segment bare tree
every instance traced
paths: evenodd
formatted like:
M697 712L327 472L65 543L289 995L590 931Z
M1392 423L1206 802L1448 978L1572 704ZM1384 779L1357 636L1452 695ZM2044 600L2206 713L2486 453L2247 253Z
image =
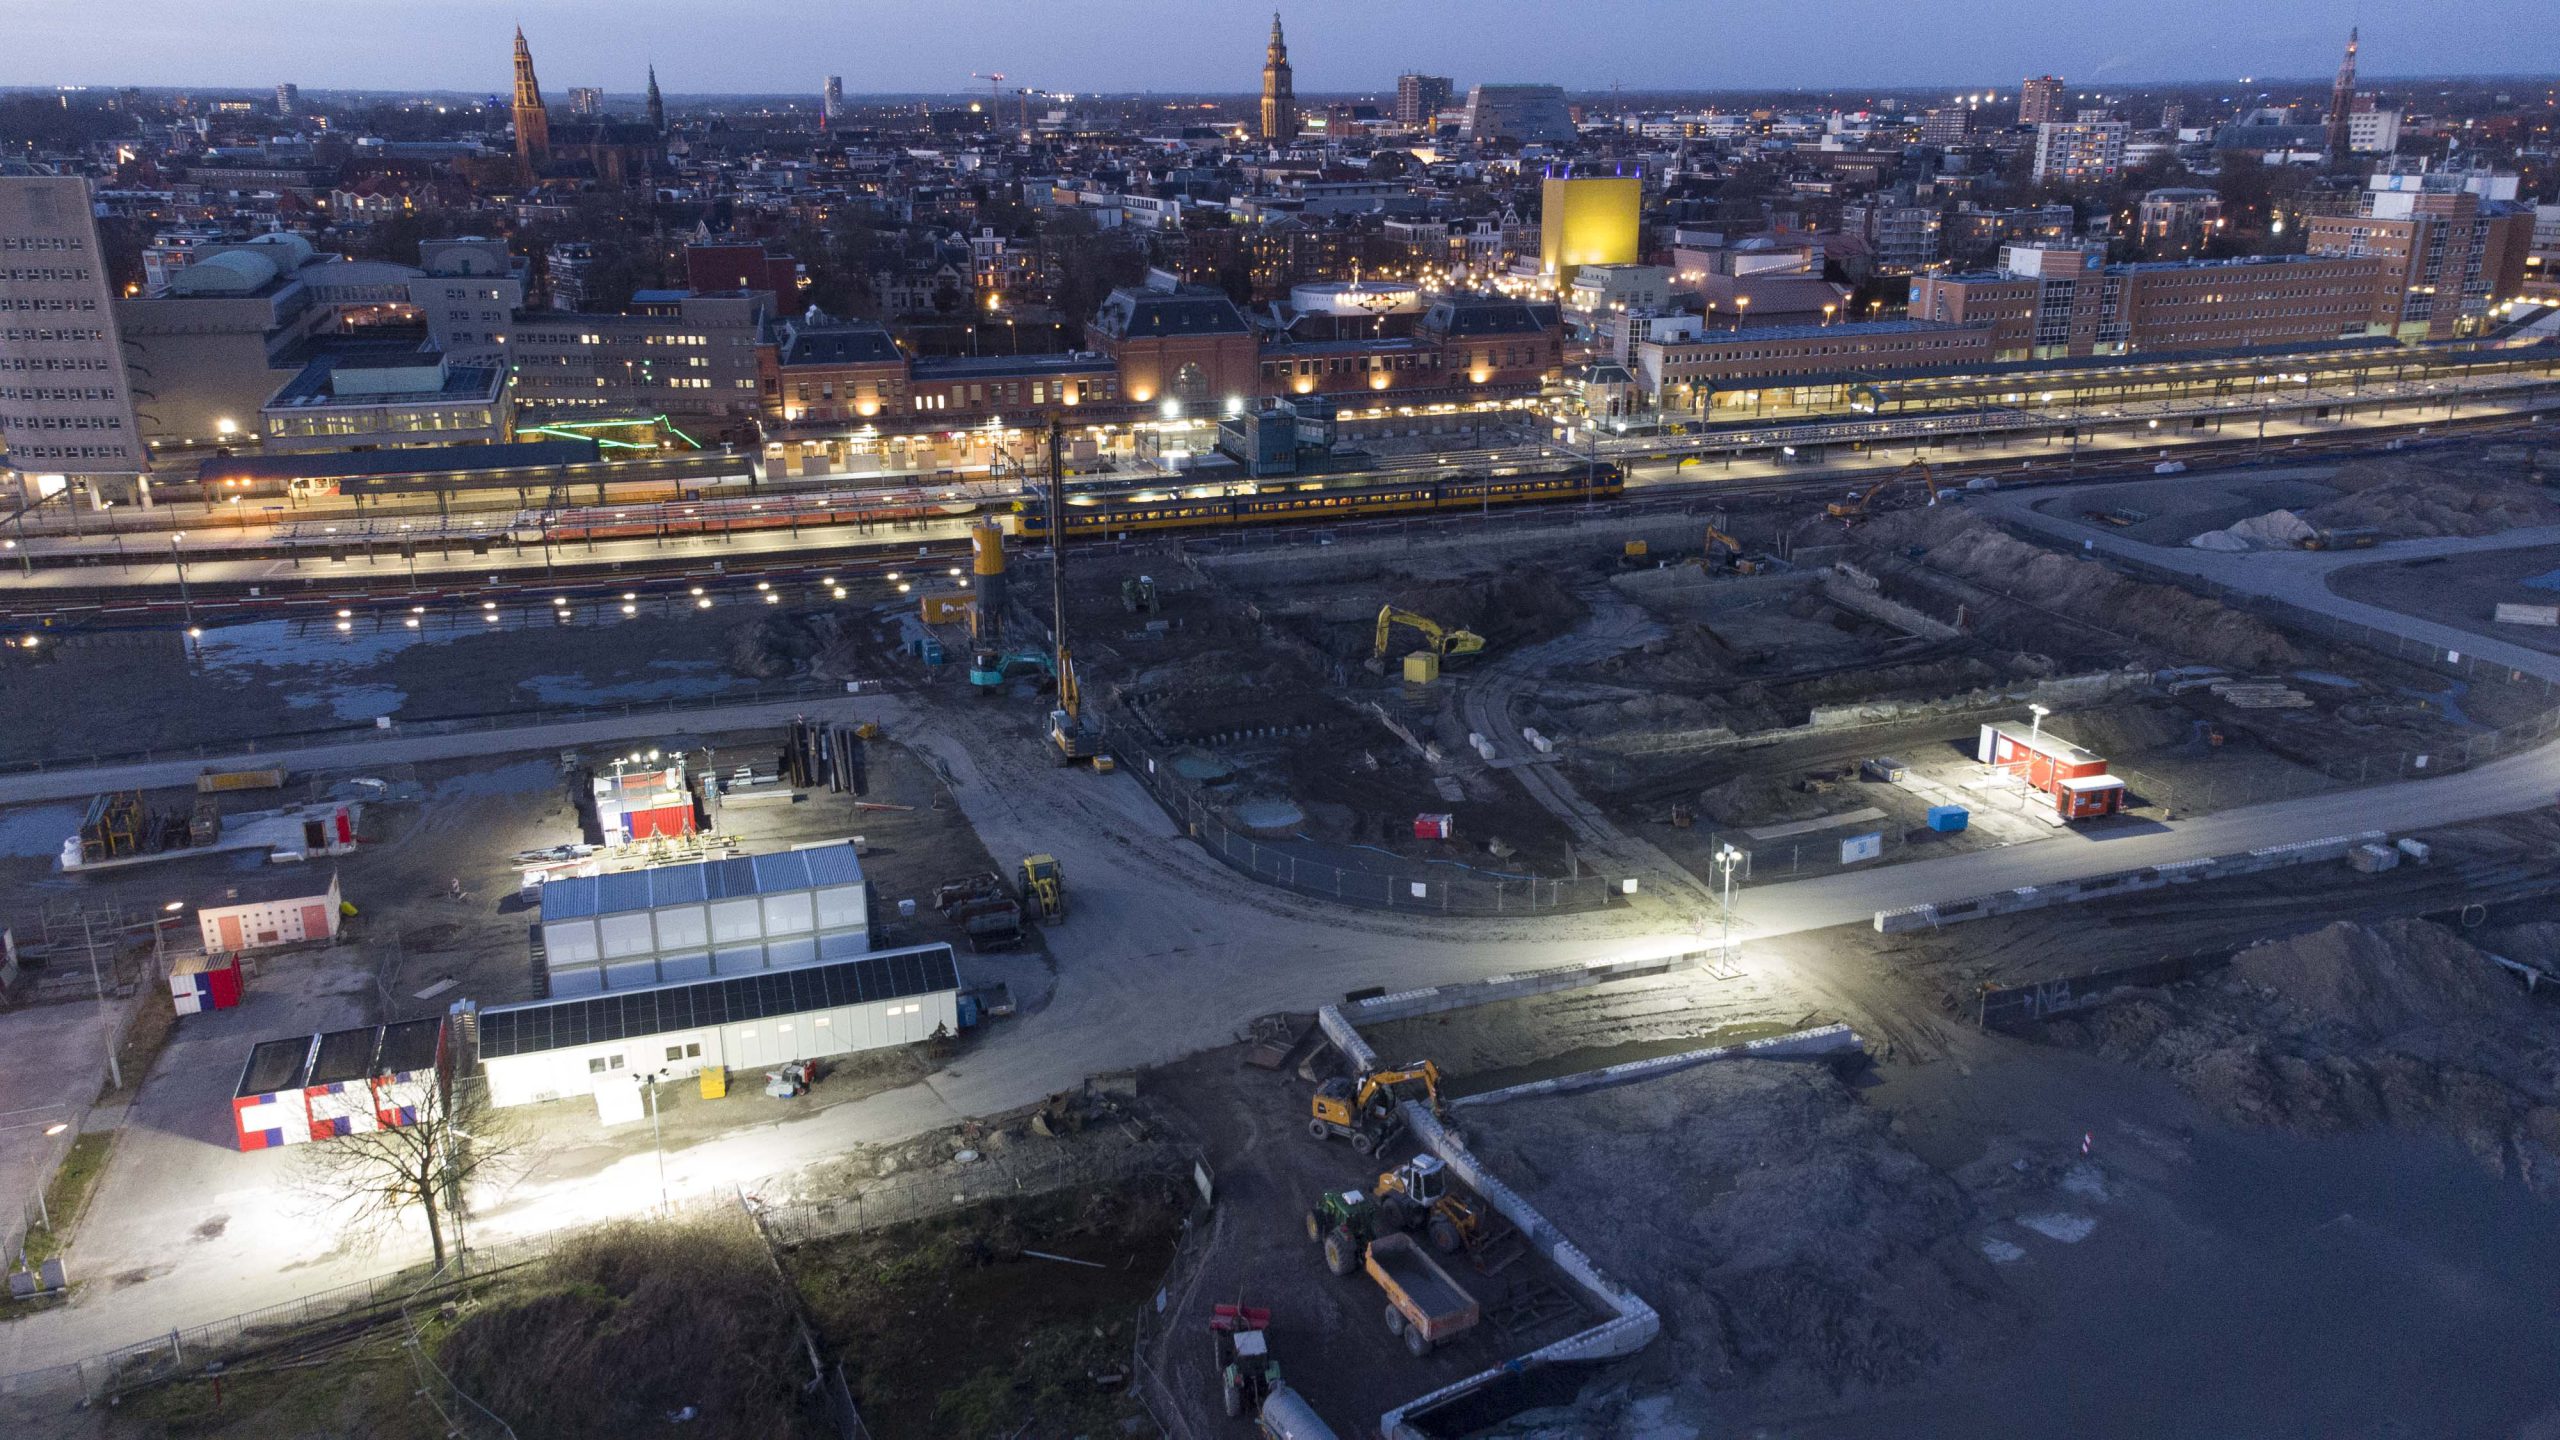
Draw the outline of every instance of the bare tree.
M417 1210L424 1216L437 1269L447 1263L447 1227L461 1245L465 1211L461 1200L470 1184L512 1168L519 1154L518 1136L472 1094L449 1095L444 1085L430 1084L412 1123L311 1142L303 1148L298 1187L349 1214L361 1242L370 1242Z

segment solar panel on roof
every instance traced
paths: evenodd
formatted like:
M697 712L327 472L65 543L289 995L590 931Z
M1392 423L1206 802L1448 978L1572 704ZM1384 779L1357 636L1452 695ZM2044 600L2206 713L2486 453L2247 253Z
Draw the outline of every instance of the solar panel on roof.
M479 1032L482 1058L493 1059L783 1015L855 1003L869 1003L957 988L956 959L948 945L936 945L806 967L494 1008L482 1013Z

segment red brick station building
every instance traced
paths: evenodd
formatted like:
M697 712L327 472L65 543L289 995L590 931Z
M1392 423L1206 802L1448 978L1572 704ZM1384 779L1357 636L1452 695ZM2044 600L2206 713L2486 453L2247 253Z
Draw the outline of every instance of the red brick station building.
M1115 289L1086 328L1082 352L976 357L911 356L883 326L816 316L772 324L758 352L767 451L785 473L818 473L892 438L1044 423L1053 415L1081 425L1163 418L1209 420L1274 398L1330 394L1375 405L1440 406L1532 398L1565 368L1565 326L1556 304L1457 294L1356 338L1310 338L1253 322L1235 302L1214 288Z

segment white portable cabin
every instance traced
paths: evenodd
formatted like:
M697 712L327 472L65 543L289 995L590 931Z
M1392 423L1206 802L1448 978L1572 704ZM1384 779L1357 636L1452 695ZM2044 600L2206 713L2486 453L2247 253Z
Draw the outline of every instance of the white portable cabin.
M684 1079L714 1065L741 1072L915 1042L959 1031L957 958L949 944L934 943L797 967L490 1008L478 1013L478 1052L492 1105L509 1106L594 1094L599 1087L628 1085L637 1076Z
M552 995L565 996L768 970L855 957L869 951L867 885L852 843L845 842L785 853L670 865L596 876L555 878L541 887L541 930Z

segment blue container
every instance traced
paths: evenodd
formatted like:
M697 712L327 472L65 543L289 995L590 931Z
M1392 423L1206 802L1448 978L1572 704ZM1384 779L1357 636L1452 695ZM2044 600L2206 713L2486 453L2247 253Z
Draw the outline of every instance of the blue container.
M974 1027L979 1021L979 1003L974 995L963 994L957 997L957 1015L959 1026L964 1029Z
M1964 807L1947 805L1929 807L1926 816L1928 828L1940 832L1957 832L1968 828L1969 812Z

